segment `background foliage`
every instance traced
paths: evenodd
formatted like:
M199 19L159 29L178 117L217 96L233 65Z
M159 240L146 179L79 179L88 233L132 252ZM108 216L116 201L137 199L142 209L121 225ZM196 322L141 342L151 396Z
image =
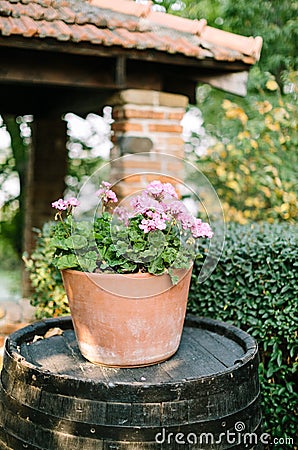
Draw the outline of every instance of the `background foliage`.
M30 273L30 279L34 289L30 300L35 309L36 318L40 319L48 317L56 317L62 315L69 314L70 312L67 299L63 285L60 271L56 268L52 262L54 255L55 249L51 244L51 238L53 221L45 224L42 230L38 232L37 243L34 251L29 259L25 257L23 258L27 269Z
M220 97L206 86L199 88L200 104L207 123L209 135L213 137L215 143L209 147L207 153L197 159L197 165L205 173L212 183L221 199L226 219L243 223L266 220L272 222L276 220L294 222L297 217L297 149L298 143L297 126L298 110L297 112L298 73L292 73L287 83L291 83L292 92L282 95L280 88L272 76L258 72L258 80L255 73L255 91L258 85L258 95L239 100L232 96L224 96Z

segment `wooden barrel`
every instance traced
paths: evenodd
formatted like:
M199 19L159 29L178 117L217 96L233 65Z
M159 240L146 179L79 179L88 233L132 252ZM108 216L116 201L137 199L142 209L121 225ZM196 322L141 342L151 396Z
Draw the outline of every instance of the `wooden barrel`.
M79 352L72 325L71 319L67 317L37 322L14 333L7 339L1 376L0 409L0 449L91 450L192 449L262 449L259 437L261 417L259 403L258 356L256 341L246 333L232 326L208 319L187 317L180 347L177 353L168 361L153 366L133 369L117 369L94 365L83 358Z

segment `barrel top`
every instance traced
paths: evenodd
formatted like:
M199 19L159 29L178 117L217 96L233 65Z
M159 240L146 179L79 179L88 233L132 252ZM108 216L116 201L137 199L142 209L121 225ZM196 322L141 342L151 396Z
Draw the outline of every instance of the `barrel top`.
M238 367L250 362L254 359L257 353L257 345L255 341L250 335L231 325L210 319L187 316L180 346L175 355L165 362L151 366L129 369L109 368L93 364L84 359L79 350L70 317L43 320L28 326L10 335L6 343L6 358L20 362L27 368L34 369L39 373L52 374L57 377L96 382L111 386L118 383L133 384L140 383L144 385L170 384L188 380L203 380L232 372Z

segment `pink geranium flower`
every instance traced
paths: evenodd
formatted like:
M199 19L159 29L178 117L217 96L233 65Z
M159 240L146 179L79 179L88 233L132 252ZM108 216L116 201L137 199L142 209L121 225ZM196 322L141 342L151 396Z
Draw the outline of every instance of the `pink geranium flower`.
M68 206L76 207L80 205L80 204L77 198L73 197L72 197L67 200L66 201Z
M103 181L100 186L98 190L97 192L96 190L96 195L101 198L103 202L107 204L107 203L112 202L117 203L118 201L118 199L115 193L110 189L112 185L108 182Z
M196 218L195 220L194 218L194 223L191 227L190 229L193 236L195 238L203 237L212 238L214 234L209 224L201 221L201 220Z
M58 210L63 211L61 210L66 210L68 208L68 204L67 201L66 201L61 198L56 201L52 203L52 207Z

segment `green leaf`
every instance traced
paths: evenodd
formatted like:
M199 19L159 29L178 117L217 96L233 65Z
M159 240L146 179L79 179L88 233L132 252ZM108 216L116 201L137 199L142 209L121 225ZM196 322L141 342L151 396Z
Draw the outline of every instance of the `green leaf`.
M50 244L51 246L56 248L59 249L67 250L69 248L66 242L66 239L55 237L50 241Z
M88 240L83 236L77 235L73 235L71 236L65 240L65 244L66 244L68 248L76 250L79 249L81 249L87 246L88 244Z
M78 257L79 263L82 269L88 271L88 272L92 272L96 269L97 265L97 255L95 251L89 251L83 256Z
M56 260L54 260L54 262L56 266L59 270L69 269L79 267L78 261L76 256L72 254L68 254L70 255L63 255L59 257L56 258Z

